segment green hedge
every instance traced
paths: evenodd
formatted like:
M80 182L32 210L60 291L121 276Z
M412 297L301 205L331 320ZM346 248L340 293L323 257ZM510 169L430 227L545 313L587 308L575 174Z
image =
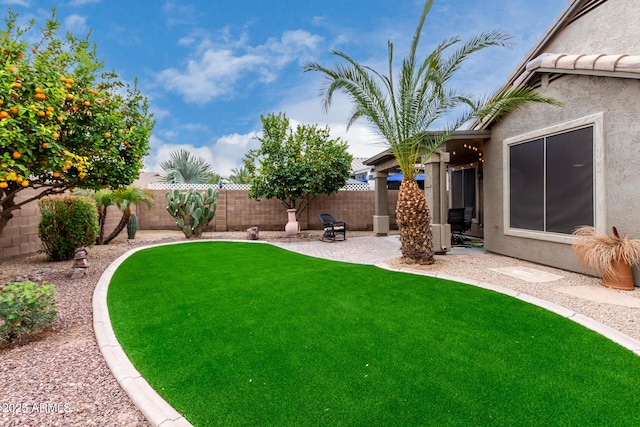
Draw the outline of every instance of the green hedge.
M39 201L41 217L38 227L38 235L43 245L43 249L53 261L69 260L73 258L76 249L85 246L90 246L94 244L99 231L97 207L94 200L90 198L77 196L48 196Z

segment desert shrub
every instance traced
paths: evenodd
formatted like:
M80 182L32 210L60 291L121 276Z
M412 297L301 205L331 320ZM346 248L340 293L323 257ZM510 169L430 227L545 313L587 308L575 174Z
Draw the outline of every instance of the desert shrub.
M44 282L40 284L28 281L10 283L0 288L0 345L21 339L24 335L31 335L35 333L41 328L49 324L55 319L57 312L54 298L56 290L54 286Z
M73 258L76 249L85 246L91 246L95 241L99 230L97 208L94 200L88 197L72 196L48 196L39 201L41 217L38 227L38 235L42 242L44 251L54 261L68 260Z

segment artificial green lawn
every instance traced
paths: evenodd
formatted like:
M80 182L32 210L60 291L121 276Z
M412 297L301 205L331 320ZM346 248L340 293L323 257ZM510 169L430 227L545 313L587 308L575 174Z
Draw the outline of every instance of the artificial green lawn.
M145 249L132 255L116 270L107 293L112 326L128 357L151 385L195 426L347 426L560 425L565 426L640 425L640 357L601 336L559 316L507 296L455 282L308 257L265 244L234 242L198 242Z

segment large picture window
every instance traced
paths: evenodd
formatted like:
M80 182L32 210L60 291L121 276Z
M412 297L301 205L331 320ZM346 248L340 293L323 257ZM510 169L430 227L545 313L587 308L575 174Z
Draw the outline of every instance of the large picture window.
M571 234L578 225L595 225L594 181L594 126L579 128L508 145L508 197L509 228L551 233Z

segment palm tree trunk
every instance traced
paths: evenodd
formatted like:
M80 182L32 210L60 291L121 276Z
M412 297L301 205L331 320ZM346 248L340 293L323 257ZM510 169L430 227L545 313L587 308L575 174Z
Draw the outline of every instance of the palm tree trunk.
M432 243L431 220L430 211L425 198L424 193L420 189L416 181L403 181L401 184L396 207L396 219L399 229L402 255L405 261L422 264L433 264L434 260L434 256Z
M97 237L96 238L96 245L100 245L104 244L104 236L105 230L104 232L105 223L106 219L107 209L108 206L99 206L97 210L98 210L98 218L99 232Z
M126 208L123 212L123 214L120 221L116 227L108 237L104 239L103 244L108 244L112 240L119 235L126 226L128 222L131 215L131 212L130 208Z

